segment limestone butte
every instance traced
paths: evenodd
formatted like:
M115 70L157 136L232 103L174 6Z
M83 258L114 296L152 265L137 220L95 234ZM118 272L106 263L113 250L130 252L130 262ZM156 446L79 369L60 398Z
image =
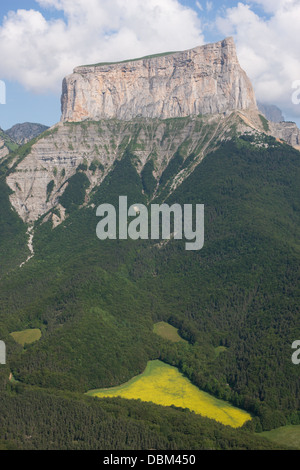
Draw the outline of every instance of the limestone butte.
M241 67L239 63L233 38L228 38L219 42L198 47L185 51L116 63L77 67L72 75L65 78L63 82L62 103L62 121L77 122L87 120L98 120L115 118L121 120L130 120L135 117L156 118L164 119L198 115L223 113L234 110L257 109L255 95L251 82Z

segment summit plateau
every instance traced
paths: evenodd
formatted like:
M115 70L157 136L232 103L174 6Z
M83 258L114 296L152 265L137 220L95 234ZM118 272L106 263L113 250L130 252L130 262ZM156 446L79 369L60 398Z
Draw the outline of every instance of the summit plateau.
M251 82L240 66L237 56L234 41L231 37L222 41L194 48L187 51L163 54L117 63L110 63L77 67L72 75L65 78L63 83L62 104L62 121L72 121L95 120L115 118L122 120L129 120L136 117L158 118L163 119L189 116L193 115L222 113L237 109L256 109L256 100Z

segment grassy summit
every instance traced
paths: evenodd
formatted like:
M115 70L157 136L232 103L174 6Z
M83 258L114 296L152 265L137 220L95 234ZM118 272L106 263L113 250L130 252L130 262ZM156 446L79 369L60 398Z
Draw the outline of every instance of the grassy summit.
M78 66L81 67L94 67L112 65L121 64L130 62L134 62L142 60L146 60L156 58L170 55L175 53L179 51L169 51L171 52L157 53L159 54L150 55L138 58L131 59L127 59L122 61L112 62L105 62L87 65Z

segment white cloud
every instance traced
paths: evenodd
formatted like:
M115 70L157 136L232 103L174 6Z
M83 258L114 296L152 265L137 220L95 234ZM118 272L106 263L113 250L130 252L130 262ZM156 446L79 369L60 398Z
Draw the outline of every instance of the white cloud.
M8 14L0 28L0 39L1 51L0 78L18 81L31 91L39 92L56 91L60 90L62 78L78 65L106 61L116 61L171 50L184 50L204 43L200 21L195 11L180 4L178 0L100 0L37 0L41 7L61 10L64 14L64 19L47 20L39 11L22 9Z
M236 7L227 9L225 15L217 19L216 24L223 35L233 35L236 41L240 63L253 81L257 97L261 101L282 107L286 114L295 117L300 116L300 106L296 107L292 102L292 85L294 81L300 79L300 62L299 58L300 44L299 26L300 22L300 2L292 0L256 0L246 3L239 3ZM267 19L259 16L251 9L255 4L260 4L269 15Z
M248 0L248 3L257 4L261 5L266 12L271 13L277 12L281 10L287 9L294 6L300 0Z
M0 45L1 49L0 78L4 80L14 80L24 85L28 90L36 92L60 91L62 78L72 72L73 68L78 65L106 61L116 61L171 50L184 50L204 43L201 21L196 11L183 5L177 0L36 0L40 6L54 11L59 9L63 14L61 19L47 20L40 11L22 9L15 12L10 12L0 27ZM300 62L299 58L300 44L299 26L300 22L300 0L242 0L235 7L226 9L222 17L216 19L215 28L221 32L220 37L232 35L236 40L240 62L254 83L256 94L259 100L279 105L290 116L300 116L300 107L292 104L292 85L296 80L300 80ZM206 10L214 9L217 2L196 0L195 7L200 15ZM258 5L269 15L259 15L255 12Z
M213 8L213 2L211 1L207 1L206 4L206 8L207 12L211 12Z

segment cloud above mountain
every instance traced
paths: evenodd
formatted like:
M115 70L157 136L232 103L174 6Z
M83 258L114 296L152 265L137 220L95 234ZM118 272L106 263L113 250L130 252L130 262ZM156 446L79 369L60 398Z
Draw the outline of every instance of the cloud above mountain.
M300 22L300 0L244 0L233 5L233 1L225 0L220 7L220 2L190 1L184 6L177 0L36 0L37 9L12 11L6 16L0 28L0 42L1 48L0 79L18 81L31 92L60 92L62 78L71 72L76 65L108 61L116 61L161 52L187 49L210 41L212 37L220 39L232 35L236 41L240 62L253 82L258 100L279 105L288 117L300 117L300 107L292 103L293 83L300 79L300 62L299 58L300 44L299 26Z
M247 72L253 82L258 99L264 102L276 104L283 108L286 114L293 116L300 116L300 107L293 104L291 99L293 91L292 86L295 81L300 79L300 62L299 58L300 44L299 26L300 22L300 0L255 0L248 3L240 3L235 7L227 9L225 14L217 18L216 25L223 35L233 35L236 41L240 63ZM255 4L262 7L267 16L259 16L252 8Z
M137 0L37 0L41 7L61 10L63 16L57 19L47 20L40 11L24 9L9 13L0 28L1 59L0 68L1 78L18 81L28 89L35 92L57 91L61 86L62 78L80 64L119 60L170 50L182 50L204 43L200 20L194 10L183 6L176 0L148 0L144 2Z

